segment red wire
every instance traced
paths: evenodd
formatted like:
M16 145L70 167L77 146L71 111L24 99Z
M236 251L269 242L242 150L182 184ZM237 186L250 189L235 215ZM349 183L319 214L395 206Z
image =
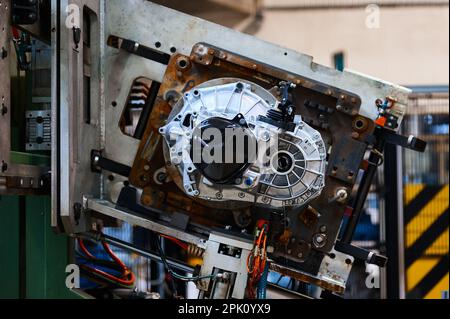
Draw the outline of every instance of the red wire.
M187 250L188 249L188 245L175 238L171 237L166 235L160 234L161 237L169 239L171 241L176 244L184 250Z
M102 243L103 247L108 254L116 263L120 265L120 266L124 271L128 269L124 263L115 255L107 243L103 241Z
M20 35L17 29L18 28L13 27L12 30L13 38L16 40L20 39Z
M85 265L81 266L90 270L89 271L93 272L107 278L108 279L112 281L117 282L124 285L129 286L133 285L135 281L135 276L133 272L128 271L128 272L127 276L131 276L130 277L129 279L125 279L119 278L101 270Z
M130 279L125 279L119 278L101 270L85 265L81 265L85 268L89 269L89 271L93 272L107 278L108 279L119 283L124 285L129 286L133 285L135 281L135 276L133 272L129 270L127 266L114 254L110 247L107 243L103 241L102 244L103 247L108 254L122 269L122 276L125 277L130 276ZM88 257L95 260L97 258L91 254L84 244L84 241L78 237L78 242L81 249Z
M85 255L91 259L96 259L96 257L91 254L86 247L83 240L79 238L78 237L78 242L79 246Z

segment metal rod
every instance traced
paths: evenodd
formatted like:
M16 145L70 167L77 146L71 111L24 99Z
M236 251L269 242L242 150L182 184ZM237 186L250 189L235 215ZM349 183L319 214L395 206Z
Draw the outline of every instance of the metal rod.
M362 212L366 199L371 187L373 179L378 169L378 164L382 157L381 153L383 150L385 145L385 141L381 138L379 132L374 132L377 140L373 148L376 151L372 151L369 157L369 166L362 179L357 194L355 202L353 206L353 211L348 221L342 237L341 242L345 243L350 244L352 240L354 234Z

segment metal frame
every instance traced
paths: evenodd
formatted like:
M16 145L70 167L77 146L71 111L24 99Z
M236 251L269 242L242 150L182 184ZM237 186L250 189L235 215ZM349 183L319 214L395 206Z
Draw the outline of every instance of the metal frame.
M89 222L84 219L84 214L77 226L73 216L73 204L82 201L83 195L114 201L114 188L124 180L118 177L113 183L90 172L90 162L86 152L92 149L102 149L105 157L122 164L131 166L138 148L139 141L123 134L115 123L119 123L129 90L121 88L143 74L156 81L161 81L166 67L156 62L122 52L106 46L107 36L112 35L133 40L148 47L155 47L156 41L162 45L157 49L171 55L171 48L182 54L189 55L195 43L204 42L219 46L243 56L249 56L257 61L278 67L328 85L352 92L360 96L362 103L359 114L375 120L378 112L374 102L377 98L391 96L398 100L393 112L402 117L407 100L408 89L348 71L342 72L314 63L311 57L202 20L143 0L71 1L53 2L58 11L53 11L53 24L59 23L60 41L54 41L54 65L60 69L59 74L53 73L54 83L60 83L60 89L54 88L53 109L55 113L58 108L60 114L53 131L60 136L59 143L54 145L55 155L53 165L58 166L57 155L60 161L60 186L53 179L53 193L58 195L54 199L54 207L60 207L53 212L62 218L66 232L79 232L90 228ZM99 98L92 105L91 115L93 119L91 126L84 124L81 120L82 115L76 113L76 95L73 90L82 90L80 80L82 63L77 63L78 74L73 67L82 53L74 51L72 31L65 27L65 7L72 3L90 5L98 15L99 21L97 33L100 40L97 47L90 49L99 58L99 76L93 76L93 82L99 81L91 93ZM136 32L136 25L143 30L152 30L152 32ZM172 24L170 30L164 27L168 23Z
M45 173L49 171L49 168L29 165L12 164L11 149L11 97L10 93L11 87L10 76L11 52L11 16L10 11L11 5L11 1L7 0L1 0L0 13L0 56L0 147L0 195L19 195L38 194L43 192L44 183L42 178Z
M125 178L110 172L96 174L91 171L91 150L101 150L104 157L117 163L132 167L140 141L122 133L118 125L129 94L129 88L135 79L142 76L161 82L166 69L166 65L106 46L110 34L123 39L131 39L143 46L154 48L166 54L180 53L189 56L195 44L204 42L244 57L250 57L258 63L275 66L279 69L357 95L362 101L357 113L375 121L379 113L374 101L392 96L397 102L390 112L402 119L407 102L408 89L350 71L339 71L314 63L312 57L287 49L194 17L142 0L64 0L60 1L52 0L52 26L57 29L52 35L53 64L52 69L52 132L53 136L52 177L52 226L63 226L66 233L81 233L95 228L97 217L108 216L198 244L203 242L191 235L121 208L115 205ZM66 8L69 4L76 4L82 9L86 4L96 16L91 35L95 37L89 52L92 56L90 124L84 122L84 112L79 97L83 91L83 45L74 43L73 30L64 26L67 17ZM329 290L341 292L348 274L337 268L342 280L330 281L324 276L314 277L273 263L272 269L318 285ZM152 32L136 32L137 27ZM78 27L83 30L83 18ZM84 207L79 213L74 207ZM100 213L91 215L90 210Z

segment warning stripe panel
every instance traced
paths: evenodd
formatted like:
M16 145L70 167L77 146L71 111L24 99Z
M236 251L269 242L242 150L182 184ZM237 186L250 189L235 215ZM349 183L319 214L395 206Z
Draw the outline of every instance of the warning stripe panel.
M440 284L444 277L448 276L449 270L449 260L448 256L441 257L436 265L419 281L415 287L409 290L406 295L408 299L422 299L429 295L431 291L435 289L436 286ZM447 284L442 291L448 290L448 281Z
M439 260L439 258L422 258L417 260L408 268L406 273L407 279L407 292L413 289L426 275L428 273L435 267Z
M430 299L441 298L443 291L449 290L449 284L448 280L449 272L449 189L448 185L433 185L411 184L405 186L404 195L404 199L405 207L404 211L405 229L405 242L406 246L405 257L407 298L421 299L426 298Z
M439 220L444 221L444 226L448 224L448 217L446 222L442 215L448 214L449 200L449 191L448 184L444 186L426 186L417 195L405 208L406 238L406 246L410 247L431 227ZM444 251L447 246L448 248L448 240L447 243L440 247L436 247L436 251L439 255L439 250ZM439 233L438 236L445 230L445 226Z

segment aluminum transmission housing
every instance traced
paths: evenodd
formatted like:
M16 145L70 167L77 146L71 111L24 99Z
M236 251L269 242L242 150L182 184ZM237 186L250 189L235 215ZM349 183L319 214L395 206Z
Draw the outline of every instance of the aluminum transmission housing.
M187 92L175 105L167 124L159 130L165 139L164 152L166 162L176 167L174 179L178 185L187 195L211 202L224 202L231 201L277 208L304 205L318 196L325 185L326 148L320 133L309 126L298 116L294 119L295 129L288 131L260 120L268 111L277 107L280 103L274 95L256 84L238 79L216 79L203 84ZM251 141L246 144L237 142L224 134L214 139L201 128L217 129L218 133L224 133L223 122L227 128L232 128L237 140L244 135ZM205 154L222 154L205 162Z

